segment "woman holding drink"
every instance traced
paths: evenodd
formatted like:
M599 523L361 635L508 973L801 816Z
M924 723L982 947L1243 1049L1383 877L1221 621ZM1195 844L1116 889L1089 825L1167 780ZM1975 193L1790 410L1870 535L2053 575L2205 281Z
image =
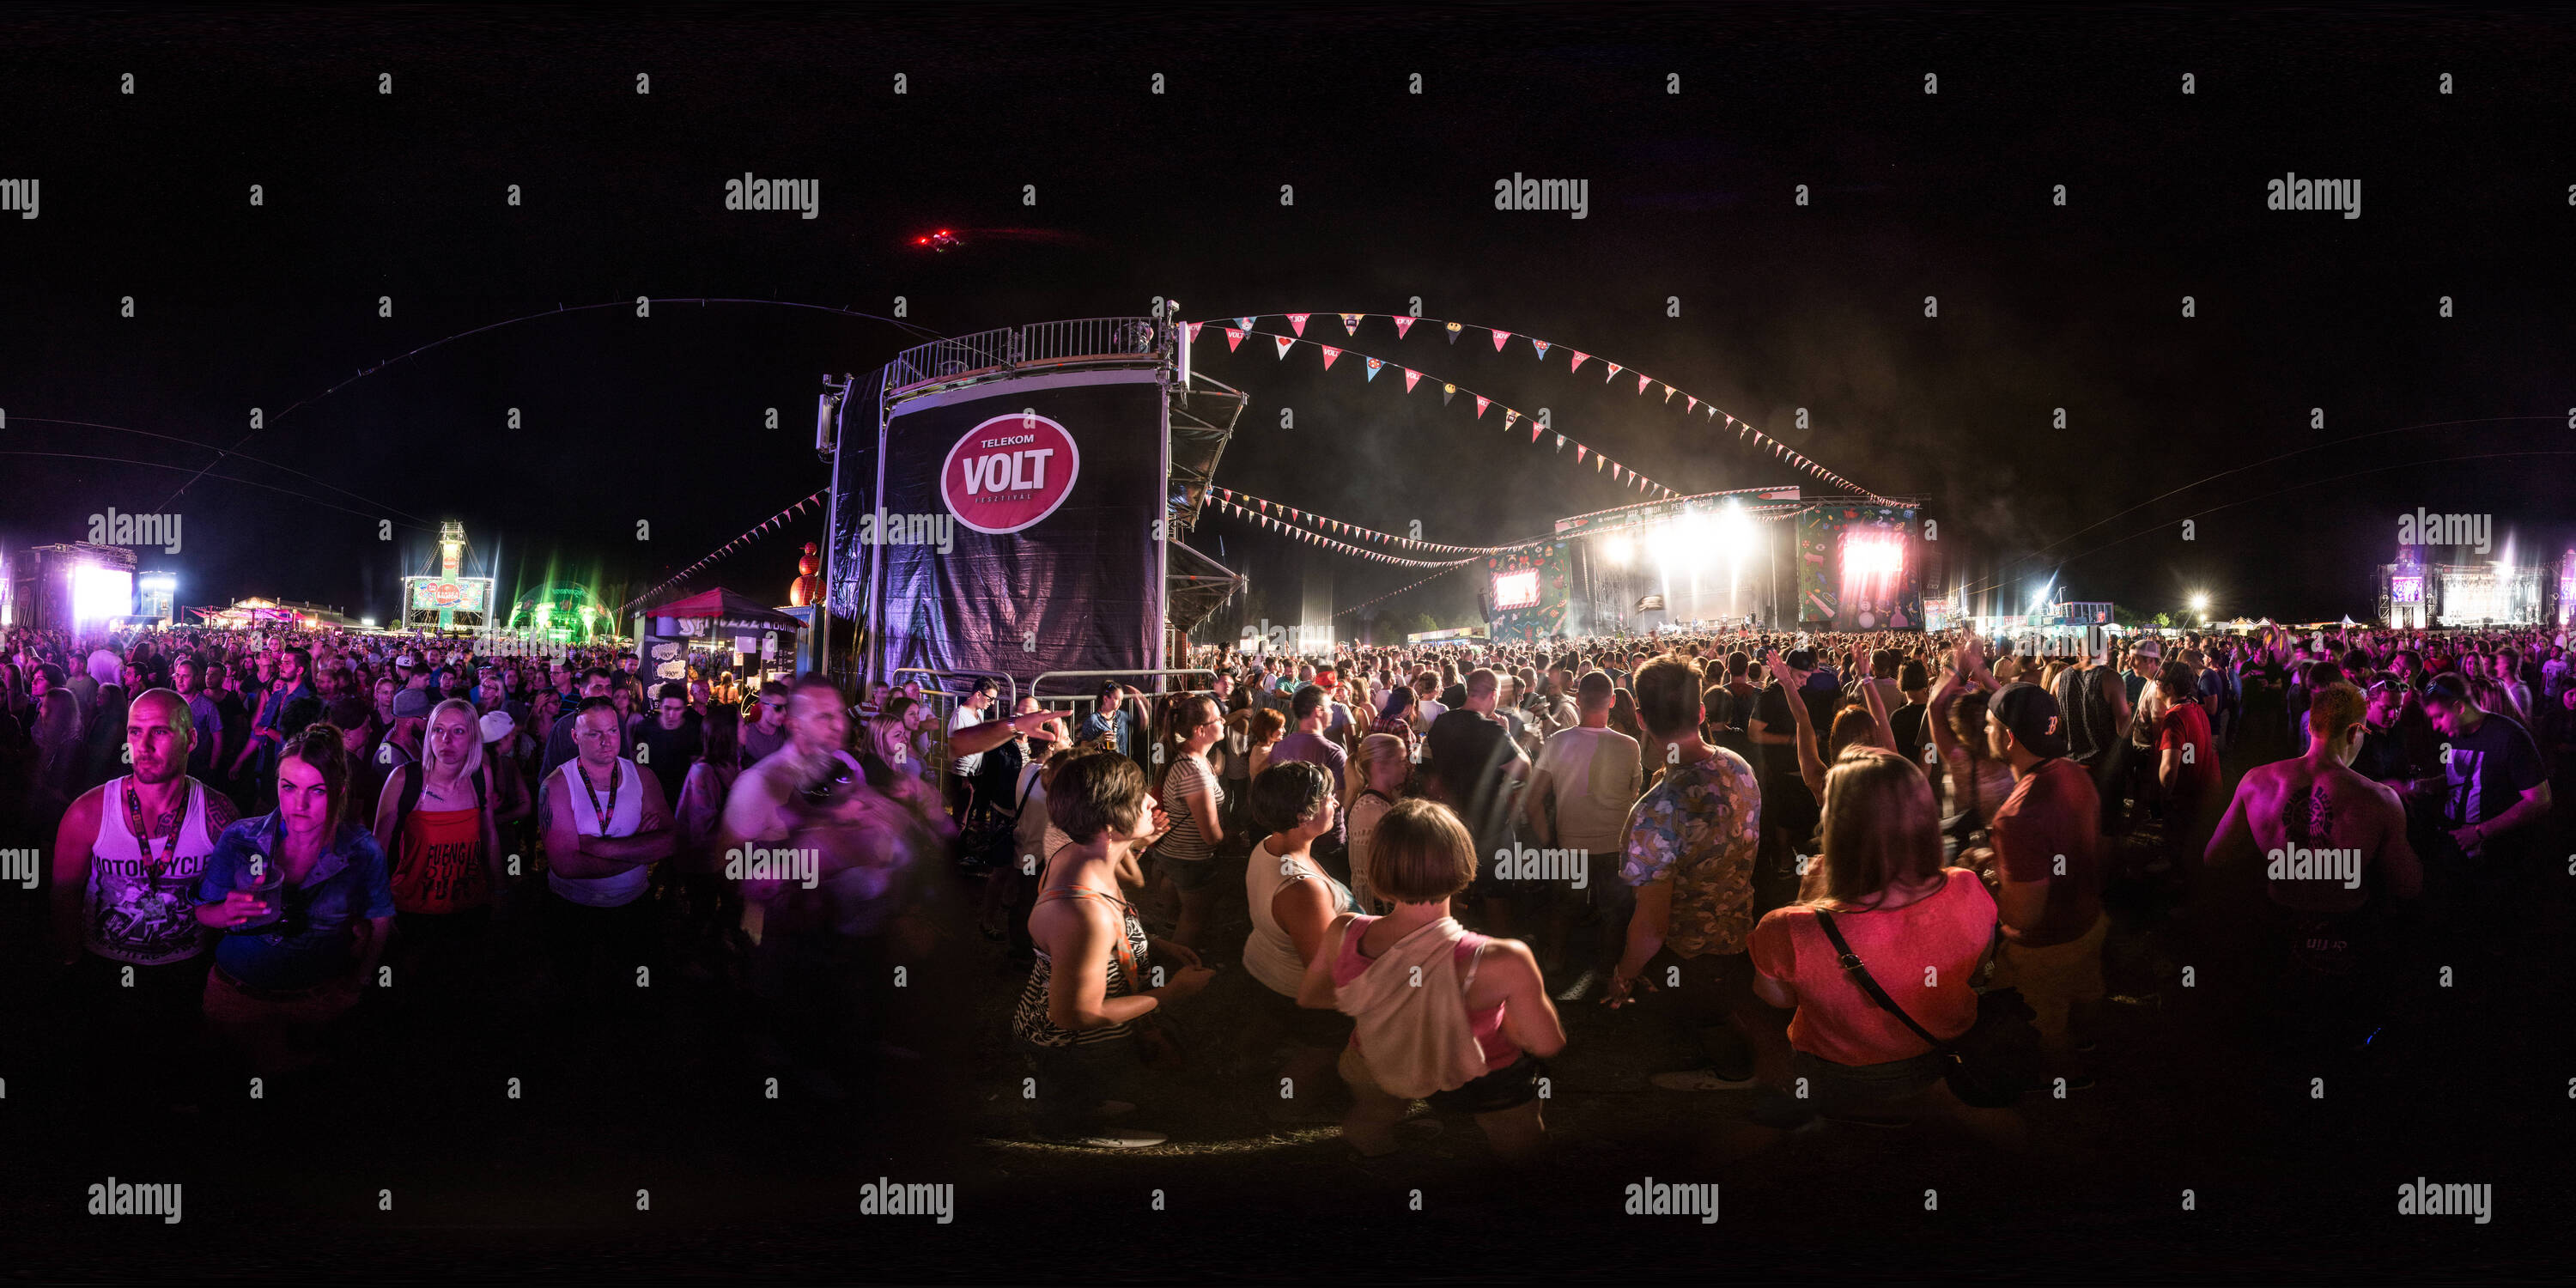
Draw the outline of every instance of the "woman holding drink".
M195 915L202 924L228 933L218 945L203 1004L208 1022L262 1074L293 1071L315 1063L314 1040L322 1028L348 1011L373 976L392 927L395 910L388 865L370 830L350 820L350 773L337 728L316 723L287 742L278 767L278 808L273 814L241 820L225 830L205 864Z

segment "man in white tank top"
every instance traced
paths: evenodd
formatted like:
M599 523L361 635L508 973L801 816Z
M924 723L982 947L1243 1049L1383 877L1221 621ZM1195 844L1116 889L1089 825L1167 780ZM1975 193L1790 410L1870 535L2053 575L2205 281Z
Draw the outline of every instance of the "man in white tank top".
M137 1077L190 1060L209 963L211 935L193 916L195 890L218 836L237 819L233 802L184 773L196 737L188 705L168 689L153 689L136 698L127 711L126 748L133 772L91 789L76 800L59 825L54 855L53 922L61 962L78 970L102 1046L104 1074ZM162 1089L185 1099L184 1089L165 1081Z
M573 991L594 990L631 1005L653 994L649 974L657 941L649 899L651 864L669 855L675 845L672 818L658 780L631 761L618 756L621 724L611 698L585 698L571 725L577 754L544 779L543 813L549 889L545 904L545 932L558 983Z

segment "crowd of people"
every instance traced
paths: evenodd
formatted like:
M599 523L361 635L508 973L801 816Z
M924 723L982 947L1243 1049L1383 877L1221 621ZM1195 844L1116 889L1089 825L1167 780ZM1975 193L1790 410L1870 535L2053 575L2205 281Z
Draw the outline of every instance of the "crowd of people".
M44 854L52 941L98 1083L172 1064L286 1077L336 1056L335 1030L369 1004L462 1034L501 996L548 1008L582 1048L616 1052L661 1040L652 975L674 971L750 1002L757 1059L823 1096L856 1097L916 1039L893 1026L894 992L944 938L981 936L1018 988L1007 1025L1038 1136L1102 1149L1160 1145L1146 1070L1205 1069L1192 1048L1231 1048L1281 1120L1335 1122L1360 1156L1396 1152L1429 1115L1471 1115L1500 1159L1544 1156L1549 1076L1579 1006L1598 1021L1666 1026L1694 1058L1639 1075L1670 1093L1742 1093L1757 1142L1834 1122L1892 1126L1939 1118L2006 1149L2024 1137L2015 1091L2083 1092L2099 1075L2108 892L2131 891L2182 930L2253 916L2259 1027L2288 1059L2350 1058L2388 1019L2407 962L2514 950L2476 924L2498 906L2546 898L2553 774L2576 763L2576 690L2564 637L2545 631L2159 632L2067 656L1945 633L1680 632L1641 637L1350 648L1310 657L1198 648L1186 682L1105 683L1083 710L1004 698L989 678L943 693L914 682L846 691L824 676L651 678L613 647L496 657L466 642L338 632L145 630L92 640L19 629L0 639L0 839ZM1963 1076L1988 1024L2027 1023L2040 1058L2026 1088ZM2262 906L2231 909L2225 873L2261 868Z

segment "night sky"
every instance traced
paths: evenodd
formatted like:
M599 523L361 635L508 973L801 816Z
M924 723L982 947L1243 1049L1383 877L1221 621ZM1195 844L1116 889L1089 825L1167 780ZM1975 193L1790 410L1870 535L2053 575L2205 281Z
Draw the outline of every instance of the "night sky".
M0 533L13 545L79 539L97 511L182 513L181 602L264 594L388 617L440 519L461 519L508 589L554 575L630 592L654 584L827 480L810 444L821 375L870 370L924 334L1143 311L1170 296L1192 317L1408 310L1549 339L1551 356L1372 321L1347 345L1501 397L1683 492L1797 481L1791 468L1561 352L1578 348L1700 394L1875 492L1924 495L1948 558L2024 598L2046 579L2153 613L2205 587L2221 613L2366 617L2404 512L2485 512L2520 554L2555 563L2576 459L2567 285L2576 200L2570 26L2468 12L1981 11L1581 7L1546 9L1047 8L188 11L13 6L0 14L0 177L41 180L40 217L0 220ZM1205 334L1201 369L1252 394L1219 483L1365 525L1459 543L1511 540L1638 495L1437 395ZM1424 575L1329 557L1214 517L1194 541L1254 579L1246 617L1294 618L1314 576L1344 608ZM786 300L914 323L742 303L590 309L455 340L310 401L363 369L473 327L636 296ZM781 602L811 518L701 577ZM722 183L744 173L820 180L820 217L724 210ZM1494 180L1515 174L1588 180L1590 216L1494 210ZM2265 182L2287 174L2360 180L2362 215L2266 210ZM1476 578L1461 574L1392 606L1471 614ZM942 228L966 242L945 255L912 244Z

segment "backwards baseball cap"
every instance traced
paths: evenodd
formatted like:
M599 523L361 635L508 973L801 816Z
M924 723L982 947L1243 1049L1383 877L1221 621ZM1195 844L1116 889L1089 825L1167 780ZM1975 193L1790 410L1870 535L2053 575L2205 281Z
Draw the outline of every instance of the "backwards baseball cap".
M497 709L486 713L481 717L479 731L481 740L487 744L510 737L515 729L515 721L507 711Z
M2005 686L1989 701L1988 711L2013 735L2016 742L2042 758L2065 756L2069 751L2059 703L2044 689L2030 682L2016 682Z
M2138 641L2134 646L2132 652L2138 655L2161 659L2161 643L2152 637Z

